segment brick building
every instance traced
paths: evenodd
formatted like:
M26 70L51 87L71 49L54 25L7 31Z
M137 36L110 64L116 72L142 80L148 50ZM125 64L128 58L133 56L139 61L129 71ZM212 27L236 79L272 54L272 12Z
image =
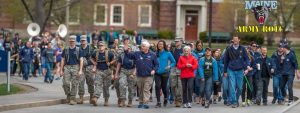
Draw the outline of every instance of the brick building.
M136 30L140 32L147 32L156 33L160 30L166 30L174 32L175 36L181 37L187 40L198 40L200 32L207 31L208 27L208 9L209 9L207 0L81 0L79 4L70 8L69 28L70 32L94 31L95 30L108 30L112 25L116 30L120 30L124 28L130 30ZM0 12L0 26L5 28L16 29L21 29L25 30L30 21L24 19L24 21L20 23L16 23L8 16ZM213 32L230 32L218 17L221 15L217 15L218 7L222 2L224 0L213 0ZM54 31L57 29L57 26L53 24L48 24L46 29ZM296 33L292 33L288 35L296 38L297 34Z

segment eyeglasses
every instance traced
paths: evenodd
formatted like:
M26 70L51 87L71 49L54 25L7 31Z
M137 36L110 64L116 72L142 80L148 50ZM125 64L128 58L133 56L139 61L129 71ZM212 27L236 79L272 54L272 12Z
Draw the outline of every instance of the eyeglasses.
M252 47L258 47L256 45L252 45Z

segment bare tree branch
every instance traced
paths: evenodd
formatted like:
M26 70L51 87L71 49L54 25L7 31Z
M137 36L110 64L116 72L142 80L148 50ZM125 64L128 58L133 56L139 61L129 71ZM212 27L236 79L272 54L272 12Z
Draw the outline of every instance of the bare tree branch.
M60 7L54 8L53 11L59 10L67 7L79 2L81 0L71 0L69 3L64 5Z
M27 13L32 21L33 22L35 22L35 20L31 12L30 11L28 6L26 2L24 1L26 0L21 0L23 5L25 8Z
M49 18L51 16L51 12L53 8L53 4L54 0L51 0L49 7L48 13L46 18L43 24L42 32L43 31L44 31L45 28Z

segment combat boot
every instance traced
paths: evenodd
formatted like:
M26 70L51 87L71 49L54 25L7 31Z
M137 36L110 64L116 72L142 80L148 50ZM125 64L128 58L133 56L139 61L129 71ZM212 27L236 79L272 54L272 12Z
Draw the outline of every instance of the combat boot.
M77 104L83 104L84 99L82 94L81 96L80 94L79 102L78 100Z
M122 99L120 101L120 106L118 107L125 107L125 101L126 100Z
M121 99L118 98L118 107L121 107L121 104L120 106L121 102Z
M132 107L133 105L132 104L132 100L129 100L128 103L127 107Z
M75 105L76 103L75 98L73 97L71 98L70 99L70 103L68 104L72 105Z
M181 107L181 103L179 101L175 101L175 107Z
M91 101L91 105L92 104L95 106L97 106L97 102L98 98L97 97L93 97Z
M70 102L70 95L67 95L67 97L65 101L68 105Z
M92 104L93 94L90 94L90 96L89 103Z
M108 106L108 98L105 98L104 106Z

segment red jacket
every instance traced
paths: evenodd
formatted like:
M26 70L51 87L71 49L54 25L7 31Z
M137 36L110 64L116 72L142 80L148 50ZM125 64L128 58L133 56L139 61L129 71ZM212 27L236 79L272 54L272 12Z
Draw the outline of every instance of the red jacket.
M180 57L177 64L177 68L181 70L181 72L180 77L183 78L194 78L195 76L195 71L198 67L198 62L194 56L190 54L189 56L180 56ZM186 64L189 63L193 66L191 67L187 67Z

